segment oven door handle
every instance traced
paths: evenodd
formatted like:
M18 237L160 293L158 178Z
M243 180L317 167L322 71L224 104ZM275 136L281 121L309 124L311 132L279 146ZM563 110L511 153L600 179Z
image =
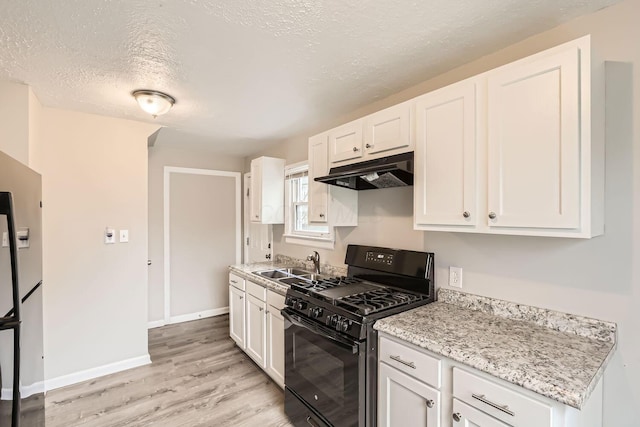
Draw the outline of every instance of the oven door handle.
M315 334L331 340L345 348L351 350L352 354L358 354L360 349L358 343L342 338L333 334L334 331L306 321L282 309L281 313L286 320L299 327L306 329Z

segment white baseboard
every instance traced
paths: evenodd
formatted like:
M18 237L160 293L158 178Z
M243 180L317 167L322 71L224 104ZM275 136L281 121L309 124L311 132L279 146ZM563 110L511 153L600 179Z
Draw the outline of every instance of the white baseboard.
M26 386L21 385L20 390L21 398L26 398L31 396L35 394L44 393L45 391L45 385L44 381L40 381L30 385ZM2 388L0 392L0 400L12 400L13 388Z
M148 329L151 329L164 326L166 325L166 322L163 320L158 320L156 321L149 321L148 324Z
M173 324L196 320L204 318L212 317L229 313L229 307L224 307L220 308L214 309L183 315L175 316L170 317L168 322L164 320L148 321L148 329L151 329L168 325Z
M74 384L110 374L145 365L150 364L151 360L149 354L97 367L58 377L52 379L46 380L45 385L47 391Z
M221 308L213 309L184 315L174 316L170 317L168 324L172 324L179 323L196 320L204 318L212 317L229 313L229 307L223 307Z

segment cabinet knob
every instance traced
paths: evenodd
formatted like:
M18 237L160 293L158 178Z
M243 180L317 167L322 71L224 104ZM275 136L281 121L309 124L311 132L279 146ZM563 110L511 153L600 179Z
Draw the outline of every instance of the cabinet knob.
M426 406L429 408L433 408L434 405L434 401L432 399L428 399L427 401L426 399Z
M263 308L261 307L259 307L259 311L262 312L263 310Z
M239 298L241 301L244 297L243 296L239 296Z
M456 422L460 422L462 418L461 414L459 413L453 413L453 417L452 415L454 421Z
M489 212L488 217L493 220L494 219L497 217L496 213L494 212Z
M463 213L463 217L465 218L469 218L470 216L470 212L466 211L464 212Z
M255 215L255 218L259 218L259 216L257 215Z
M373 145L372 144L368 144L368 143L364 146L367 148L373 148Z
M359 148L355 147L353 147L353 152L358 152L359 150Z
M319 216L320 218L324 218L325 216L325 214L324 213L320 213Z

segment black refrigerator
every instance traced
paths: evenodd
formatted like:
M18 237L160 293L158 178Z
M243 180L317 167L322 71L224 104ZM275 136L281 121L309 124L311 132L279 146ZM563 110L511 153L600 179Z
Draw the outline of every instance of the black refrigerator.
M44 383L43 318L42 293L42 231L41 176L26 166L0 151L0 381L1 386L0 401L0 427L40 427L45 425Z

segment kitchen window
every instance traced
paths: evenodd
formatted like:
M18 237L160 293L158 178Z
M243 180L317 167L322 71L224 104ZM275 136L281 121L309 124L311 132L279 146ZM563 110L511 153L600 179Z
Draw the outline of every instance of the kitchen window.
M309 203L309 187L308 164L305 162L290 165L285 168L285 196L286 200L285 223L285 242L290 243L323 248L333 248L334 238L333 227L326 225L309 223L308 219Z

